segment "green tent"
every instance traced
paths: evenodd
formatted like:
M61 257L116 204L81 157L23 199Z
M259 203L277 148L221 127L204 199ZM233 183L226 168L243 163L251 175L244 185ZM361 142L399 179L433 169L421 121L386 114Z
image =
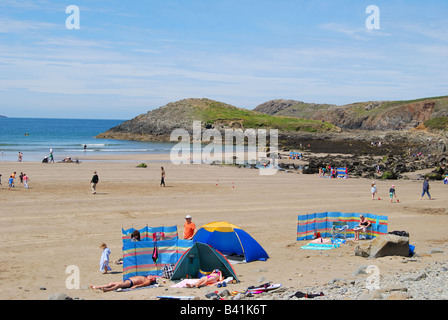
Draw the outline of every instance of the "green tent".
M231 277L237 281L238 281L234 270L226 258L218 251L205 244L198 242L196 242L189 250L184 253L176 264L171 280L180 280L186 278L201 278L200 271L207 273L212 271L215 269L219 269L222 273L224 278Z

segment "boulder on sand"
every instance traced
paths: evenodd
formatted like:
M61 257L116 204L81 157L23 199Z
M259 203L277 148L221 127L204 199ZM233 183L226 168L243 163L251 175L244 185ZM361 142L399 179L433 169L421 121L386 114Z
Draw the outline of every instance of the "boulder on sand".
M391 234L385 234L377 237L371 241L360 244L355 247L355 255L364 257L369 258L377 258L387 256L409 256L409 237L399 236Z

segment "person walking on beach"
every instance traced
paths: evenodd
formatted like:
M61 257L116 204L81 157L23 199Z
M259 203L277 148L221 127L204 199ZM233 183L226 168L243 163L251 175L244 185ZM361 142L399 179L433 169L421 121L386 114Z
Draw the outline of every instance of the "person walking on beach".
M429 192L430 188L429 183L429 177L428 177L424 180L423 185L423 191L421 196L421 200L422 200L426 192L427 196L428 194L429 200L431 200L431 196Z
M9 177L12 178L12 183L11 187L15 187L14 182L15 184L15 180L16 172L12 172L14 173Z
M111 251L104 242L100 246L101 249L103 250L102 253L100 260L100 271L104 274L108 273L107 272L112 270L109 265L109 258Z
M375 195L377 195L377 187L375 181L372 181L371 186L372 201L373 199L374 201Z
M8 186L8 190L9 190L14 187L14 179L12 175L11 175L8 182L9 183Z
M99 181L99 178L97 174L97 171L94 171L94 176L93 174L90 184L91 182L91 187L93 195L94 194L96 194L96 187Z
M51 147L50 151L49 160L48 164L49 163L53 162L54 164L54 159L53 150Z
M185 240L191 240L193 237L195 233L195 229L196 229L195 225L192 221L192 219L191 215L188 215L185 217L186 221L184 225L184 233L183 235Z
M165 176L165 172L164 167L161 167L161 179L160 186L158 187L163 187L161 186L165 187L165 180L164 182Z
M24 173L23 176L23 182L26 189L30 189L29 188L28 184L29 180L28 176Z

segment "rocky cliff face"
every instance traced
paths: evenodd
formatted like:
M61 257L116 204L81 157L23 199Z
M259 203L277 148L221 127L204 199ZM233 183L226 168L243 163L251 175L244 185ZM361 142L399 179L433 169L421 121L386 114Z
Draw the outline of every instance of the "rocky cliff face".
M408 130L417 127L419 124L431 119L435 109L435 102L429 101L427 102L422 102L402 105L388 108L384 108L381 102L367 104L360 112L359 107L355 108L350 106L344 107L336 107L323 111L317 111L313 116L314 119L329 121L343 128L348 129L377 130Z
M379 130L408 130L414 128L428 120L439 117L444 117L448 116L448 97L441 97L410 101L381 101L358 103L342 106L319 104L314 104L291 100L272 100L258 106L253 110L272 115L285 115L302 118L328 121L344 129Z

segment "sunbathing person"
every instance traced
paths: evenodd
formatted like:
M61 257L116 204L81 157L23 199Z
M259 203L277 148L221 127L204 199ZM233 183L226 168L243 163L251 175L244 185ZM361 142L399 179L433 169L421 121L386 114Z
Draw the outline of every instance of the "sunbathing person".
M193 284L187 283L186 286L190 288L197 287L195 288L200 288L200 287L220 282L224 279L223 278L221 271L219 269L215 269L212 273L201 278Z
M134 289L136 288L148 286L155 283L156 282L156 278L157 277L148 275L149 276L136 276L130 277L130 278L123 281L116 282L112 282L108 284L100 286L96 286L90 285L91 290L92 289L99 289L103 291L104 292L116 290L122 288L129 288Z

